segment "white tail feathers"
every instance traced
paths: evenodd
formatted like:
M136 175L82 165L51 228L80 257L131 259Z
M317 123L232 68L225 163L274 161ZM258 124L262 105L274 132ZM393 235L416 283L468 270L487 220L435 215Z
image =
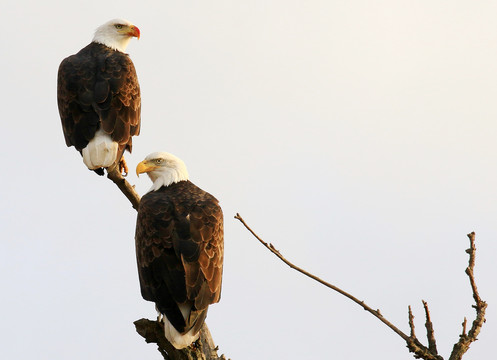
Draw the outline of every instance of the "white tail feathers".
M164 326L164 330L165 336L172 345L177 349L182 349L187 347L199 338L200 332L194 333L194 328L184 334L179 333L169 321L165 315L162 318ZM185 319L188 319L191 309L191 305L183 304L179 304L180 311Z
M169 321L164 316L163 320L164 324L164 330L165 336L173 346L177 349L182 349L187 347L199 338L200 333L193 334L193 328L188 332L184 334L179 333Z
M110 136L101 129L96 132L95 136L82 151L83 159L86 166L91 170L102 168L106 168L112 165L116 161L118 149L118 143L113 141Z

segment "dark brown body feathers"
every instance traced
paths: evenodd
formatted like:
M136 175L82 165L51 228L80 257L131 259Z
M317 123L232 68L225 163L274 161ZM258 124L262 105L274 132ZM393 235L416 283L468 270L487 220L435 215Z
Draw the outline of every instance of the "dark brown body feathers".
M220 301L223 259L223 214L218 202L213 196L199 188L189 181L181 181L148 193L142 197L138 212L135 241L141 292L144 299L155 302L158 310L165 315L180 333L185 333L191 329L199 330L204 321L208 305ZM193 305L192 313L185 323L177 304L189 303Z
M65 139L67 146L74 146L80 153L95 135L96 131L101 128L111 136L112 140L119 143L119 160L125 149L131 152L132 146L132 136L139 135L141 104L140 89L134 65L127 54L112 49L104 45L92 42L76 54L68 57L61 62L58 73L57 100Z

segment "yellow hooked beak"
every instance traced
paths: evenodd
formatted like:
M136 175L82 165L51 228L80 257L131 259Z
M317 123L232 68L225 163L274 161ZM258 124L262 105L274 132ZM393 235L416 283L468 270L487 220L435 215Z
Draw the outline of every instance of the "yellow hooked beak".
M156 169L160 167L158 166L157 166L150 162L146 160L144 160L138 164L136 168L136 173L139 178L139 174L146 173L147 173Z
M129 25L129 30L128 35L131 36L137 37L137 39L140 39L140 32L139 28L133 25L131 25L130 27Z
M119 33L124 34L131 37L137 37L138 40L140 37L140 32L139 28L134 25L126 25L122 24L124 25L115 25L118 26L122 26L118 30Z

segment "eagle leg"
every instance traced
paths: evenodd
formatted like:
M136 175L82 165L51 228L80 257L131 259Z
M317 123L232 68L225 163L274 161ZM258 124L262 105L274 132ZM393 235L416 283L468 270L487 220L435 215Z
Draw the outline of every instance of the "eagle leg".
M127 164L124 158L124 156L122 156L119 162L119 170L121 174L125 177L128 175L128 171L129 171Z
M162 323L163 323L163 314L159 313L158 312L157 318L157 322Z
M158 315L157 316L157 322L161 323L162 321L163 323L163 317L164 315L158 310L157 306L155 307Z

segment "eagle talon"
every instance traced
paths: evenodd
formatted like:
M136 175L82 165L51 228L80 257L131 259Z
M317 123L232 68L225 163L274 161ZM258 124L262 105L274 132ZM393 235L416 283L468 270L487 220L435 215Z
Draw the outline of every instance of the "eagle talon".
M119 171L123 177L126 177L128 174L129 169L128 168L127 164L123 156L119 162Z
M159 323L163 323L163 318L164 316L158 309L156 305L155 307L157 314L157 320L155 320Z

